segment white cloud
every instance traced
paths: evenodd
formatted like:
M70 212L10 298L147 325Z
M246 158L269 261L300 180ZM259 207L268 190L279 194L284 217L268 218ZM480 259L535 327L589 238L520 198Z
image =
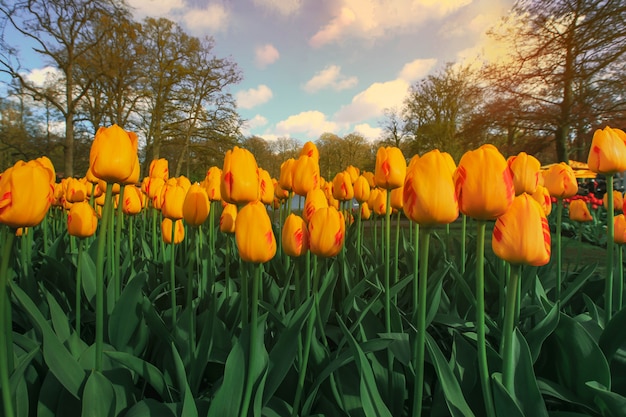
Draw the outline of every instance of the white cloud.
M277 49L271 44L264 44L266 45L258 46L255 50L255 62L258 68L264 68L271 64L275 62L279 59L280 55Z
M337 41L346 36L373 39L390 35L396 32L410 30L428 20L440 19L458 10L473 0L395 0L391 3L387 0L341 0L340 4L334 17L315 34L310 40L311 46L318 47Z
M382 128L378 127L373 127L366 123L361 123L363 124L358 124L354 127L354 131L363 135L368 141L372 142L376 140L381 136L382 132Z
M176 10L183 9L185 5L184 0L128 0L128 2L135 15L143 16L164 17L168 16L172 11Z
M437 62L437 59L432 58L428 59L417 59L408 63L404 65L399 74L398 77L410 83L411 82L418 80L426 76L428 73L434 66Z
M262 7L274 12L278 12L280 14L284 16L289 16L296 13L302 5L302 0L254 0L254 4L259 7Z
M286 119L276 124L276 131L279 136L283 136L287 135L292 136L297 136L297 134L303 134L307 136L307 138L316 138L325 132L333 132L337 130L337 124L331 121L327 120L325 115L321 112L316 110L300 112L299 114L290 116Z
M217 4L210 4L204 9L191 9L186 12L183 17L183 20L189 29L194 32L212 32L212 33L224 31L227 29L230 19L230 13L223 5Z
M268 121L265 117L258 114L251 119L246 122L246 126L251 129L267 125Z
M46 84L53 84L65 78L61 71L56 68L49 66L46 67L32 70L30 73L24 74L25 79L33 84L38 87L42 87Z
M305 91L312 93L325 88L331 88L338 91L350 88L356 85L359 79L356 76L348 77L341 74L341 67L337 65L331 65L314 75L303 87Z
M265 103L271 99L273 95L272 90L268 86L261 84L257 88L253 88L246 90L240 91L236 93L236 99L238 106L243 109L249 109L261 104Z
M378 117L382 115L385 108L400 107L408 91L409 83L402 79L393 80L381 83L375 83L371 85L365 90L354 96L350 104L341 107L339 111L335 114L335 121L346 123L354 123L366 120L373 117Z

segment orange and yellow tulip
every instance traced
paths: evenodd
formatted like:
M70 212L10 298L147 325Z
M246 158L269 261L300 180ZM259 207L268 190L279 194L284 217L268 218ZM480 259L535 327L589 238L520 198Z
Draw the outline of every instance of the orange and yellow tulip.
M135 215L140 213L143 207L143 196L140 189L134 185L126 185L124 188L123 200L124 199L122 210L126 215Z
M78 179L74 178L68 178L67 183L67 187L65 191L65 199L72 203L84 201L87 197L87 193L86 184Z
M225 156L222 172L221 185L221 191L222 199L233 204L244 204L259 200L259 171L256 159L252 153L246 149L235 146L232 150L228 150Z
M366 177L361 174L355 181L353 185L354 193L354 197L359 203L363 203L368 201L370 194L371 189L368 181Z
M304 220L308 223L313 215L317 210L321 208L325 208L329 206L327 198L323 190L319 189L315 189L307 193L304 206L303 215Z
M578 184L574 173L572 169L568 164L561 162L561 163L553 165L545 172L543 173L544 183L544 187L546 187L551 196L558 198L567 198L576 195L578 191Z
M265 205L259 201L255 201L247 204L240 210L235 221L235 237L240 257L243 261L254 263L263 263L272 259L275 255L277 248L271 222Z
M319 163L319 151L316 145L312 142L309 141L304 144L299 156L304 156L304 155L312 158L317 162Z
M510 157L507 161L512 173L514 188L515 186L515 194L519 195L525 192L532 195L535 192L541 176L540 171L541 165L538 159L524 152L520 152L518 155Z
M274 197L274 184L270 175L269 172L259 167L259 182L260 196L260 200L263 204L270 205L273 203Z
M371 211L367 202L363 202L361 205L360 214L362 219L366 220L370 218L371 216Z
M297 195L306 196L308 192L314 189L320 188L320 170L318 161L312 157L306 155L302 155L296 160L293 166L293 176L292 189Z
M278 182L281 188L289 192L292 191L293 183L293 170L296 160L293 158L289 158L281 164L280 169L280 173L279 177Z
M307 224L305 223L303 218L292 213L286 219L284 223L281 237L282 247L286 255L294 257L298 257L304 254L308 251L309 243Z
M334 198L340 201L344 201L351 200L354 196L354 190L351 179L350 175L346 170L341 172L337 173L332 182L332 194Z
M404 203L403 198L404 190L404 186L396 188L395 188L390 191L391 195L390 198L390 202L392 209L397 210L403 210Z
M151 161L149 169L149 177L154 178L160 178L166 181L170 178L169 177L168 160L164 158L156 159Z
M587 204L584 200L580 199L576 199L571 201L569 205L569 218L574 221L582 222L586 222L593 221L593 218L590 212Z
M210 204L206 190L198 183L194 183L188 190L183 203L183 218L188 225L195 226L199 226L203 224L207 218L210 212Z
M546 265L549 261L551 253L551 237L548 222L543 210L538 202L529 195L525 193L516 197L507 212L498 218L494 227L492 239L492 249L498 257L513 264L526 264L536 266Z
M623 210L624 202L624 198L621 192L617 190L613 190L613 200L614 212L622 211ZM604 208L608 210L608 193L605 193L603 197L603 204Z
M591 171L602 174L614 174L626 170L626 133L619 129L614 129L607 126L603 129L595 130L588 156L588 166Z
M207 192L208 197L210 201L221 201L221 181L222 171L219 167L213 166L208 169L207 173L203 182L203 185Z
M14 228L35 226L42 221L54 199L54 186L52 185L51 172L37 161L24 162L19 160L15 165L4 171L0 177L0 223Z
M185 235L185 231L182 219L177 220L173 220L169 218L164 218L161 224L162 240L167 244L172 244L172 227L176 228L175 229L174 236L174 244L180 244L183 240Z
M626 218L624 214L620 214L615 216L614 217L614 242L618 244L626 244Z
M183 204L187 193L185 188L183 185L179 185L176 178L170 178L167 182L164 187L161 207L161 211L164 217L175 220L183 219Z
M400 149L396 147L380 147L377 152L374 178L376 186L386 189L391 189L401 187L404 183L407 167L406 161Z
M370 208L375 214L380 215L385 215L387 211L386 203L387 195L388 190L379 188L375 188L371 190L369 201L368 199L368 204Z
M81 238L91 237L95 232L97 228L98 218L95 211L89 203L85 201L77 202L73 204L68 213L67 220L67 228L69 235Z
M475 150L466 152L462 157L454 174L455 188L460 212L470 217L481 220L493 220L505 213L513 201L515 194L511 172L505 159L495 146L487 144Z
M229 203L225 203L221 214L219 223L220 227L220 231L224 233L235 233L235 224L237 216L237 206Z
M405 183L403 196L404 204L404 212L408 218L421 225L448 224L458 219L459 211L453 178L450 166L444 154L436 149L425 154L414 162Z
M116 124L108 128L104 127L100 127L96 133L90 152L90 168L94 176L109 183L125 183L130 180L132 180L136 173L138 181L138 154L137 156L138 142L137 135L132 132L127 132Z
M342 214L335 207L319 208L313 215L308 223L309 241L310 252L318 256L327 257L336 256L341 250L343 246L345 237L345 220Z
M546 216L550 215L552 208L552 202L551 197L547 189L542 185L538 185L535 192L531 196L540 204L543 209Z

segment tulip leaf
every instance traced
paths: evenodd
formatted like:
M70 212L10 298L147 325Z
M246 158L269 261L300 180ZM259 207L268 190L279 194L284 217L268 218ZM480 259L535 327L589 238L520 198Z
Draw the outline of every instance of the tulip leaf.
M46 364L50 370L57 378L62 385L76 398L80 398L80 394L85 378L85 372L78 363L58 339L48 323L37 308L20 287L16 285L11 287L13 295L15 296L35 325L43 335L43 354Z
M187 417L198 417L198 411L196 407L192 393L187 380L185 368L180 356L173 342L171 342L170 345L174 361L176 374L178 385L178 389L182 394L182 410L181 415Z
M45 293L51 320L54 331L57 338L61 343L65 343L70 337L71 332L70 328L67 314L63 310L55 298L50 292L46 291Z
M97 371L92 371L86 382L82 399L82 417L113 417L115 414L115 394L111 382L101 373Z
M163 400L167 399L171 401L172 397L164 377L160 370L152 364L134 356L130 353L108 350L103 353L123 365L130 370L138 375L154 388Z
M493 375L491 379L493 390L493 398L497 416L518 417L524 417L525 415L519 407L519 405L503 385L501 381L501 374L498 373ZM527 416L533 415L531 413Z
M556 303L549 312L535 327L530 330L526 336L526 340L532 356L532 360L534 364L541 353L541 348L544 342L552 333L556 328L558 326L560 314L558 305Z
M426 346L445 396L446 403L452 417L470 417L475 415L467 403L459 384L451 368L436 342L430 334L426 333Z
M108 322L108 331L110 343L119 351L133 351L133 346L129 343L136 330L141 324L143 316L142 306L143 294L143 288L148 274L144 272L139 274L132 280L128 284L122 292L113 310Z
M615 314L607 324L599 339L599 345L609 362L610 362L617 351L623 346L626 341L626 332L623 331L626 326L626 308L624 308Z
M81 278L82 289L86 299L91 306L95 308L96 282L96 265L89 251L84 250L80 252L81 260L80 258Z
M600 412L603 417L622 417L626 415L626 397L607 390L594 381L592 382L588 382L587 385L595 394L594 401Z
M586 283L592 276L596 268L596 264L591 264L586 266L580 271L578 273L575 280L569 283L563 292L561 296L561 305L564 306L574 295L578 294L579 291Z

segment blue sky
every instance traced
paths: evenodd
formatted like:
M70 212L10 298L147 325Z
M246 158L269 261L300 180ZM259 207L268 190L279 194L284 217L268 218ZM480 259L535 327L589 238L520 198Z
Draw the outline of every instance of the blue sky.
M244 135L257 135L270 140L280 137L292 137L302 141L315 140L325 131L344 136L352 132L360 132L369 140L376 140L381 133L380 125L384 108L400 107L410 84L443 67L448 62L462 62L484 53L488 59L497 59L497 46L485 36L486 30L507 14L514 0L128 0L139 20L146 16L165 17L177 22L189 33L196 36L212 36L215 41L215 52L218 57L231 57L243 73L243 81L231 89L236 98L240 115L247 120Z

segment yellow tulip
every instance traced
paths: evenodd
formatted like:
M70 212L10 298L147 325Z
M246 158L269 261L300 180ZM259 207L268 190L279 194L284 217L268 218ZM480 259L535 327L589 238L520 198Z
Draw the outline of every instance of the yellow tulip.
M283 189L280 185L279 181L275 179L273 179L274 189L274 196L279 200L284 200L288 198L290 193L288 190Z
M470 217L481 220L493 220L506 212L513 201L515 192L513 184L511 172L505 159L494 145L484 145L477 149L466 152L462 157L454 174L455 188L460 211Z
M161 188L165 185L165 181L161 178L156 178L146 177L145 182L145 193L150 199L154 199L156 194L160 192Z
M254 155L246 149L235 146L232 150L228 150L224 159L224 165L222 170L221 191L222 198L226 201L233 204L243 204L259 200L259 169Z
M269 205L273 203L274 197L274 185L271 177L268 171L267 171L259 167L259 179L260 197L260 201L264 204Z
M624 200L623 196L621 192L617 190L613 190L613 200L614 212L618 212L623 210ZM603 204L604 208L608 210L608 193L605 193L603 197Z
M404 206L403 198L404 190L404 186L396 188L395 188L390 191L391 194L390 199L390 204L392 209L397 210L403 210L403 204Z
M626 133L619 129L614 129L607 126L603 129L595 130L588 156L588 165L590 170L597 173L612 175L626 170Z
M332 194L334 198L340 201L344 201L351 200L354 196L354 190L351 179L350 175L347 171L343 171L336 174L332 182Z
M385 215L387 211L386 203L387 195L387 189L375 188L371 190L369 201L368 199L368 204L373 212L378 215Z
M343 247L345 236L345 220L342 214L335 207L319 208L313 215L308 223L309 241L310 252L318 256L327 257L332 257L337 255Z
M54 166L51 160L46 156L42 156L34 160L42 166L49 172L49 177L52 184L56 183L56 174Z
M127 132L116 124L108 128L102 127L98 129L91 147L90 154L90 167L94 176L109 183L125 183L136 171L138 180L138 173L136 165L138 161L137 152L138 143L136 134L132 132Z
M302 155L296 160L293 166L293 179L292 188L295 193L301 196L305 196L310 191L314 189L320 188L320 170L318 161L313 158L306 155Z
M353 186L354 190L354 198L360 203L368 201L370 194L371 189L368 181L366 177L361 174L355 181Z
M536 191L531 195L540 205L544 211L545 215L548 216L550 215L552 208L552 202L551 197L547 189L542 185L538 185Z
M143 205L143 195L140 189L134 185L126 185L124 188L124 192L123 196L124 200L122 210L126 215L135 215L141 212Z
M220 225L220 231L224 233L235 233L235 225L237 214L237 206L233 204L227 203L223 206L222 214L221 214L219 223Z
M370 218L371 216L371 211L367 202L363 202L361 205L361 209L360 214L362 219L366 220Z
M26 163L19 160L15 165L4 171L0 177L0 223L14 228L35 226L42 221L54 199L54 187L51 181L51 172L37 161L30 161Z
M170 178L169 177L168 160L164 158L156 159L151 161L149 169L149 177L154 178L160 178L166 181Z
M544 184L551 196L558 198L567 198L576 195L578 191L578 186L576 178L572 169L568 164L561 162L561 163L553 165L543 174Z
M309 141L304 144L299 156L307 156L312 158L317 162L319 163L319 152L317 146L312 142Z
M282 247L286 255L294 257L298 257L304 254L308 251L309 243L307 226L303 218L292 213L286 219L284 223L281 237Z
M75 178L69 178L67 181L67 187L65 193L65 199L71 203L84 201L87 197L87 191L85 183Z
M551 237L548 222L543 210L537 201L527 194L523 194L515 198L508 211L498 218L494 227L492 241L492 249L498 257L513 264L524 264L539 266L547 264L550 260L551 248Z
M377 186L386 189L391 189L401 187L404 183L407 167L406 161L400 149L396 147L380 147L377 152L374 178Z
M210 204L206 190L198 183L194 183L187 192L183 204L183 217L186 223L192 226L199 226L204 223L210 212Z
M512 173L516 196L525 192L532 195L536 190L537 186L539 183L541 165L538 159L521 151L518 155L510 157L507 161Z
M366 179L370 187L370 189L372 189L376 187L376 181L375 183L374 173L370 171L364 171L361 175Z
M404 212L408 218L422 225L447 224L458 219L459 211L451 169L444 153L437 150L432 150L415 161L405 182L403 198L404 202Z
M325 195L323 190L319 189L315 189L308 192L306 196L305 201L303 212L303 216L304 220L308 223L313 215L317 210L321 208L325 208L329 206L328 201Z
M626 244L626 218L623 213L618 215L614 216L614 242L620 244Z
M213 166L208 169L207 173L203 182L203 185L207 192L208 197L210 201L221 201L221 181L222 171L219 167Z
M280 175L278 181L281 188L287 191L292 191L293 185L293 170L296 160L293 158L289 158L281 164L280 169Z
M185 231L183 223L181 219L173 221L172 219L168 218L164 218L161 224L162 240L167 244L172 244L172 226L174 222L175 233L174 231L174 244L180 244L183 240L185 235Z
M161 211L164 217L175 220L183 219L183 204L187 193L183 185L179 185L176 178L170 178L164 187L161 207Z
M85 238L93 235L97 228L98 219L96 213L90 204L85 201L74 203L68 213L67 222L67 228L69 235L81 238Z
M351 181L351 183L354 184L357 179L360 175L360 172L359 168L352 166L354 165L350 165L344 170L350 175Z
M569 205L569 218L574 221L582 222L586 222L593 221L593 218L590 212L587 204L584 200L580 199L576 199L571 201Z
M258 263L263 263L272 259L275 255L277 247L270 219L264 204L259 201L255 201L247 204L240 210L235 221L235 237L238 249L241 259L247 262Z

